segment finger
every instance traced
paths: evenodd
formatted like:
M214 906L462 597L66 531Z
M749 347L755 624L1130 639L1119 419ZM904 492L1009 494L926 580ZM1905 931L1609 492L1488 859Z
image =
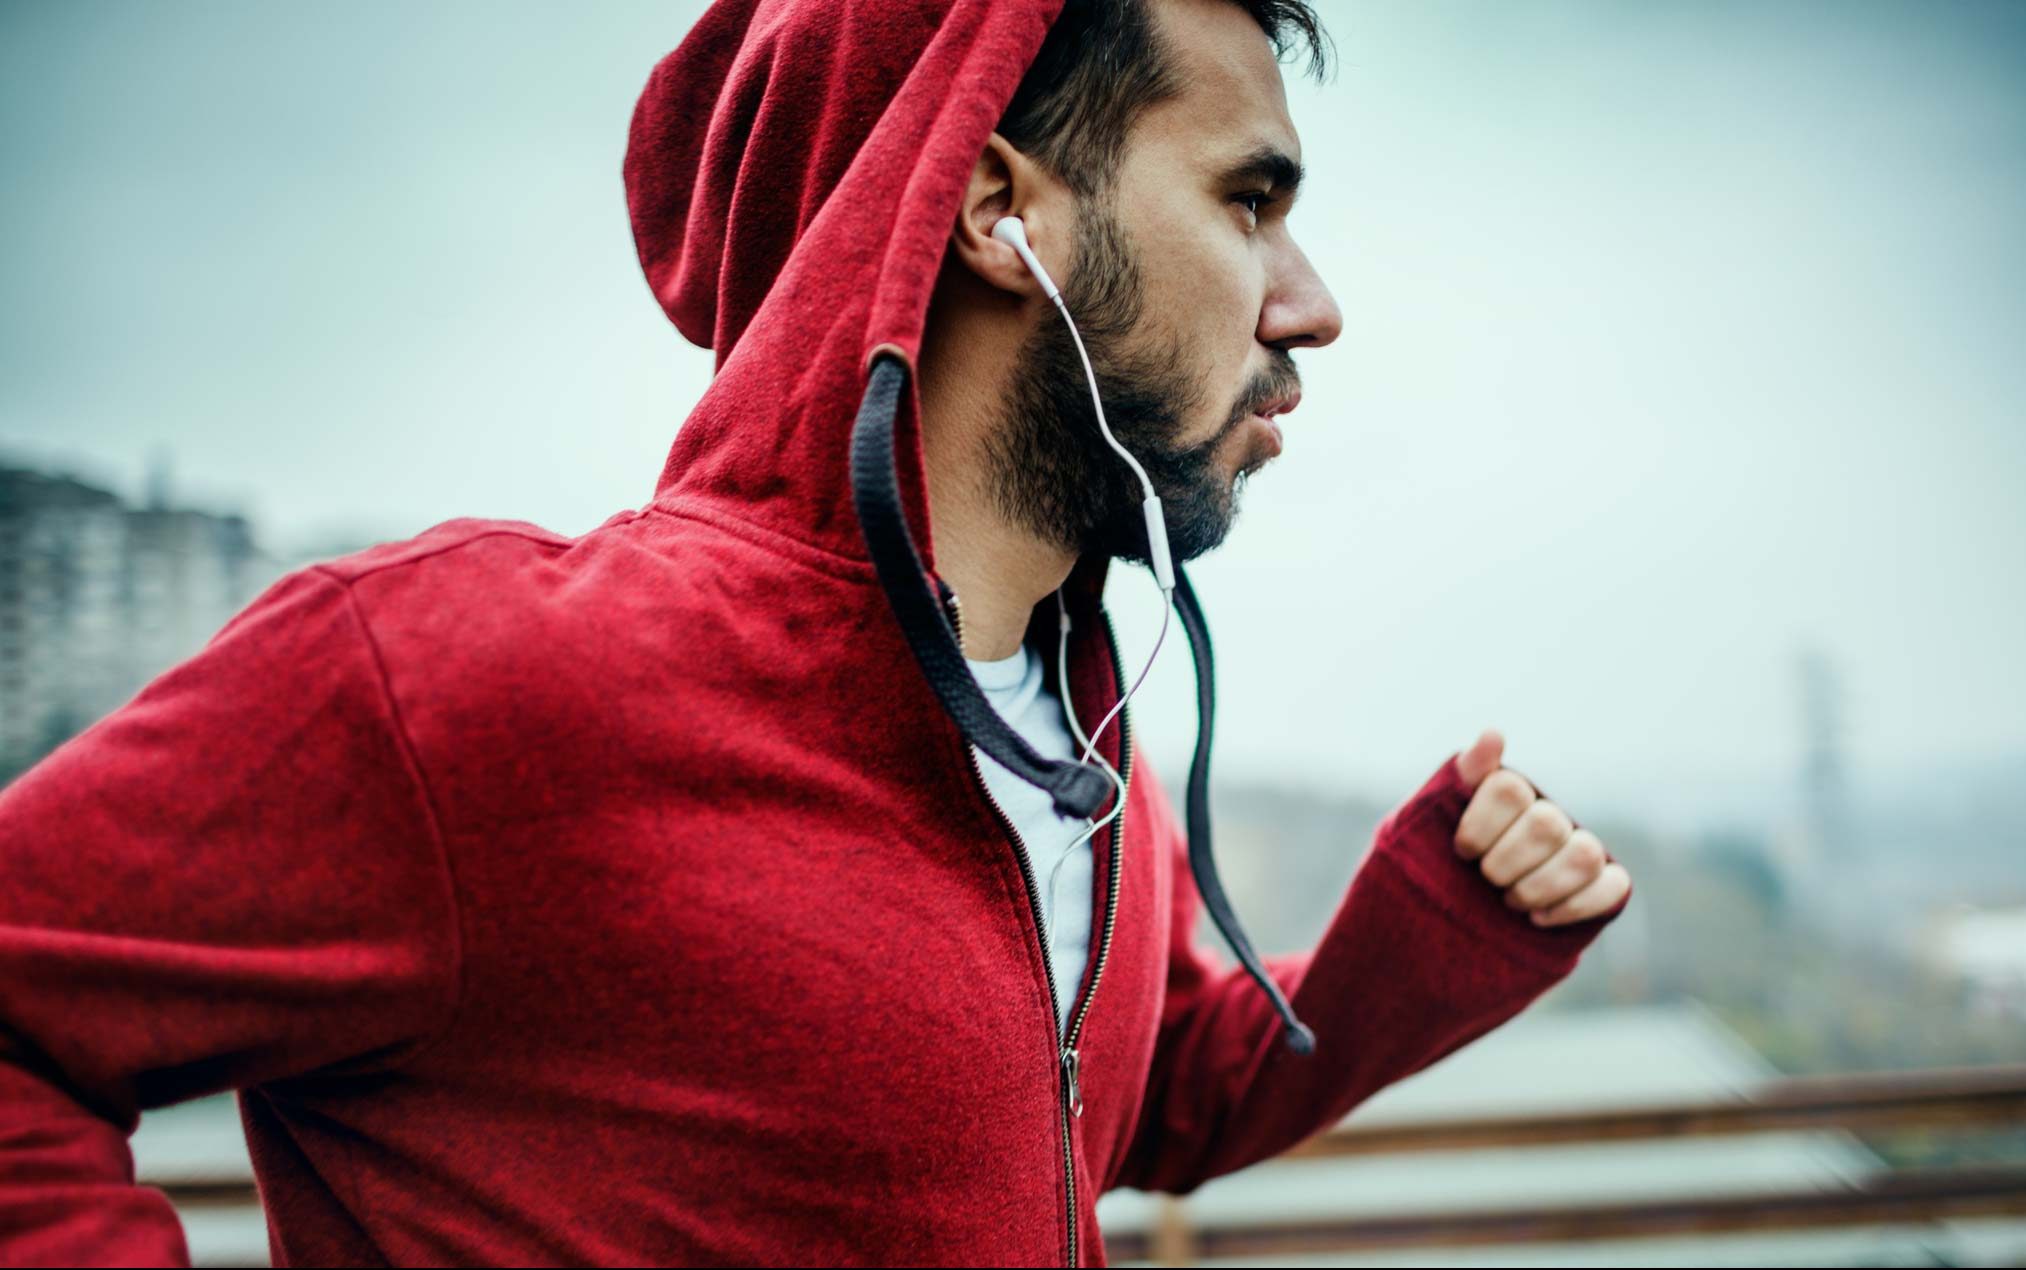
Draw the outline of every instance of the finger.
M1484 855L1538 798L1535 789L1524 777L1507 769L1500 769L1484 779L1466 808L1455 835L1456 850L1466 859L1476 859Z
M1549 800L1536 798L1481 859L1480 868L1485 878L1502 889L1511 886L1544 864L1567 842L1573 830L1573 824L1565 812Z
M1474 791L1488 775L1499 768L1504 744L1503 736L1495 729L1484 729L1474 743L1459 754L1457 762L1458 774L1466 789Z
M1569 898L1548 908L1535 910L1531 917L1535 924L1545 926L1558 926L1588 919L1609 911L1624 900L1631 887L1629 873L1622 864L1614 862L1607 865L1597 879Z
M1577 829L1544 861L1509 886L1505 895L1507 906L1522 909L1544 908L1571 898L1597 879L1608 862L1603 843L1589 830Z

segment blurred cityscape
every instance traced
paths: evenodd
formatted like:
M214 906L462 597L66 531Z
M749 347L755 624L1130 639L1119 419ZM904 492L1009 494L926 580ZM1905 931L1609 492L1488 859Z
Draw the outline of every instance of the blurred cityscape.
M170 507L165 480L158 480L144 507L128 507L112 493L72 478L0 466L0 776L11 775L129 698L145 680L195 650L273 571L256 549L245 519Z
M1494 1051L1535 1074L1549 1106L1580 1107L1661 1093L1733 1096L1757 1079L2015 1064L2026 1058L2026 832L2015 813L2026 765L1998 759L1986 770L1916 774L1901 784L1852 778L1844 684L1828 651L1804 648L1793 655L1793 814L1675 837L1632 823L1590 824L1637 878L1636 899L1570 978L1509 1027L1373 1099L1349 1123L1384 1122L1389 1108L1468 1108L1478 1087L1469 1074ZM245 517L178 506L162 464L139 507L72 475L0 465L0 782L10 779L200 646L267 583L304 560L264 551ZM1388 805L1349 794L1225 784L1215 791L1219 854L1235 901L1266 952L1305 949L1321 934ZM2017 1114L1973 1125L1790 1135L1783 1146L1737 1138L1640 1146L1645 1155L1566 1157L1555 1177L1573 1193L1603 1195L1645 1172L1706 1193L1747 1176L1833 1190L1870 1171L1939 1166L2015 1167L2026 1163L2026 1126ZM135 1143L143 1179L195 1188L185 1214L199 1264L257 1264L265 1257L264 1230L230 1097L149 1114ZM1720 1256L1741 1264L2020 1264L2026 1257L2026 1220L1993 1228L1854 1236L1849 1227L1681 1245L1682 1265ZM1413 1168L1275 1163L1211 1185L1191 1201L1200 1215L1224 1207L1256 1218L1279 1204L1345 1213L1383 1194L1410 1208L1449 1192L1454 1164L1438 1175L1418 1156ZM1107 1196L1105 1226L1133 1256L1158 1256L1167 1219L1148 1196ZM1488 1176L1479 1205L1528 1171L1490 1151L1473 1157ZM1660 1263L1663 1244L1649 1240L1591 1252ZM1571 1264L1575 1245L1536 1245L1530 1255ZM1521 1264L1477 1248L1473 1264ZM1508 1096L1479 1111L1515 1110L1527 1100ZM1268 1170L1309 1168L1300 1186ZM221 1176L237 1200L217 1203Z
M166 456L152 465L141 506L77 476L0 460L0 785L127 700L151 679L200 649L224 623L273 580L300 564L368 545L348 542L314 553L279 553L263 547L243 515L175 505Z

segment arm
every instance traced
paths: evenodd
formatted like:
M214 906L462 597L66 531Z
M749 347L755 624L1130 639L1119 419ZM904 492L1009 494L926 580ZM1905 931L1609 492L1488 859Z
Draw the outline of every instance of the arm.
M1223 969L1193 944L1198 901L1186 860L1186 838L1157 779L1152 790L1158 832L1176 856L1174 909L1167 994L1141 1117L1116 1185L1185 1194L1208 1180L1277 1154L1337 1122L1377 1091L1437 1061L1513 1017L1574 968L1582 951L1631 898L1593 919L1538 928L1454 848L1455 834L1470 796L1452 757L1420 790L1386 817L1321 941L1311 953L1268 959L1268 967L1317 1036L1317 1053L1304 1058L1285 1050L1276 1014L1241 969Z
M375 648L347 586L312 568L281 579L197 653L0 792L0 1265L188 1264L183 1231L162 1193L135 1186L128 1139L144 1109L347 1063L361 1071L400 1060L443 1027L456 1000L459 968L455 901L429 801L384 682Z

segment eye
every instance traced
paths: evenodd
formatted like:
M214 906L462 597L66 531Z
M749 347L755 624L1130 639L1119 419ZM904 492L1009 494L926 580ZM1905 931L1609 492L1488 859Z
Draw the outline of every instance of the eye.
M1255 191L1235 196L1231 201L1242 204L1251 203L1259 205L1251 208L1252 214L1256 217L1260 208L1272 201L1268 191Z
M1243 194L1232 194L1232 202L1245 208L1248 215L1248 229L1258 229L1261 213L1279 201L1271 190L1249 190Z

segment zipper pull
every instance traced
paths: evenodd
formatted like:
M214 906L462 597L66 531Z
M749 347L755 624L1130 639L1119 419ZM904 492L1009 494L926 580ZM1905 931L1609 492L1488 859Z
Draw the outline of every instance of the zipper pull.
M1080 1091L1080 1055L1077 1049L1065 1046L1061 1053L1061 1061L1065 1075L1072 1116L1080 1118L1083 1107Z

